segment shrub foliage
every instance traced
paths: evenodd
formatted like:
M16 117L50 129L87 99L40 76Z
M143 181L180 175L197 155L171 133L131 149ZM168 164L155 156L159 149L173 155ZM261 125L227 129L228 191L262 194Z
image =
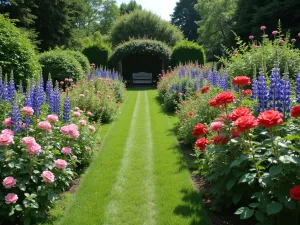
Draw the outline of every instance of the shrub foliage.
M88 74L90 71L90 63L88 59L85 55L78 51L67 50L66 53L71 54L80 64L85 74Z
M103 42L101 43L93 44L84 48L82 51L83 54L89 59L90 63L92 63L97 64L95 65L99 67L102 66L107 66L108 64L108 60L111 53L111 49L108 44L107 44Z

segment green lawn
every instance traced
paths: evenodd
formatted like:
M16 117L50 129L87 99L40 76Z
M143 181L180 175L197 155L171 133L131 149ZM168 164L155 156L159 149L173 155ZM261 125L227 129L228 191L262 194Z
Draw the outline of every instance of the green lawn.
M61 219L53 224L76 225L143 225L159 224L164 225L190 225L194 224L205 225L210 223L202 208L201 197L194 189L190 176L183 158L175 135L172 130L176 121L175 117L169 116L162 112L159 104L156 99L157 94L156 90L129 90L126 102L123 106L121 116L109 128L101 146L101 150L82 179L79 187L74 197L67 197L68 206Z

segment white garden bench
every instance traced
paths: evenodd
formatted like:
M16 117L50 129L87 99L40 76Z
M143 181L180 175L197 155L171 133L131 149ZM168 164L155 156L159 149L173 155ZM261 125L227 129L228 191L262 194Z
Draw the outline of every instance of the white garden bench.
M133 84L152 84L152 74L150 73L141 72L137 73L133 73Z

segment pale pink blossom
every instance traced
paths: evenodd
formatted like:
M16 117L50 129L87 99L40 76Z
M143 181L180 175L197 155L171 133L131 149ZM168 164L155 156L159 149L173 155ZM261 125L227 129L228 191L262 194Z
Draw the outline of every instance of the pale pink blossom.
M57 115L51 114L47 116L47 119L50 123L54 123L58 121L59 120Z
M14 136L10 134L6 133L4 134L0 134L0 145L8 146L8 145L13 143Z
M92 150L90 146L86 146L86 150L90 152Z
M75 117L79 117L81 114L81 113L77 111L73 113L74 118Z
M290 40L292 41L290 42L295 43L296 41L296 39L294 38Z
M77 139L80 135L79 131L76 129L71 129L69 133L69 134L73 139Z
M84 120L79 120L79 121L80 126L84 126L88 123Z
M254 39L254 37L255 36L251 35L249 37L250 40Z
M88 116L93 116L93 115L89 110L87 113Z
M11 118L7 118L3 121L3 125L6 126L11 126L12 124Z
M38 127L41 129L45 131L51 131L51 124L47 121L41 121L43 122L39 122Z
M52 172L48 171L44 171L42 174L43 181L47 183L53 183L55 178L54 174Z
M20 123L19 126L21 129L25 129L26 125L26 123Z
M210 126L210 128L213 132L217 132L221 131L223 126L224 126L224 123L222 122L212 122Z
M256 49L260 47L261 46L255 45L254 46L255 50Z
M65 160L59 159L58 160L57 159L55 163L57 168L62 169L66 168L68 164Z
M85 97L85 95L83 94L78 95L81 97Z
M64 155L69 155L70 154L72 149L69 147L63 147L61 151Z
M27 147L27 151L30 153L28 154L35 155L39 155L41 152L41 146L39 144L35 143L31 144L28 144Z
M60 81L60 84L63 85L64 83L64 81Z
M276 30L272 31L273 36L274 35L277 35L279 32Z
M5 188L8 189L9 189L15 186L16 185L16 181L13 177L9 176L10 177L6 177L3 181L2 183Z
M78 107L73 108L76 110L74 111L79 111L81 109Z
M73 155L72 158L72 159L77 160L77 156Z
M279 42L280 44L284 44L285 42L285 41L281 39Z
M61 127L60 131L61 131L62 134L67 135L69 132L69 126L65 126Z
M27 145L32 145L36 143L35 138L33 137L26 137L22 138L22 144Z
M95 130L96 130L94 126L90 125L89 124L88 128L91 132L95 132Z
M3 134L8 134L12 136L14 136L14 132L12 130L8 129L5 129L0 132Z
M8 204L15 204L17 202L18 198L17 194L12 193L8 193L5 197L5 203Z
M22 112L26 115L33 115L34 111L32 107L27 106L22 108Z
M268 36L268 34L264 34L263 37L267 38Z
M260 30L265 30L266 28L266 26L262 26L261 25Z

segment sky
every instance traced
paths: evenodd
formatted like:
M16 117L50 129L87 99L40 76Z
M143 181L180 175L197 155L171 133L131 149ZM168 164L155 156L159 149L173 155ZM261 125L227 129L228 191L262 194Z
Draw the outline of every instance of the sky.
M149 10L155 13L161 17L162 19L170 21L170 13L171 15L176 5L176 2L180 0L136 0L137 3L141 5L142 5L143 9ZM124 2L127 3L131 1L129 0L117 0L118 5L119 5Z

